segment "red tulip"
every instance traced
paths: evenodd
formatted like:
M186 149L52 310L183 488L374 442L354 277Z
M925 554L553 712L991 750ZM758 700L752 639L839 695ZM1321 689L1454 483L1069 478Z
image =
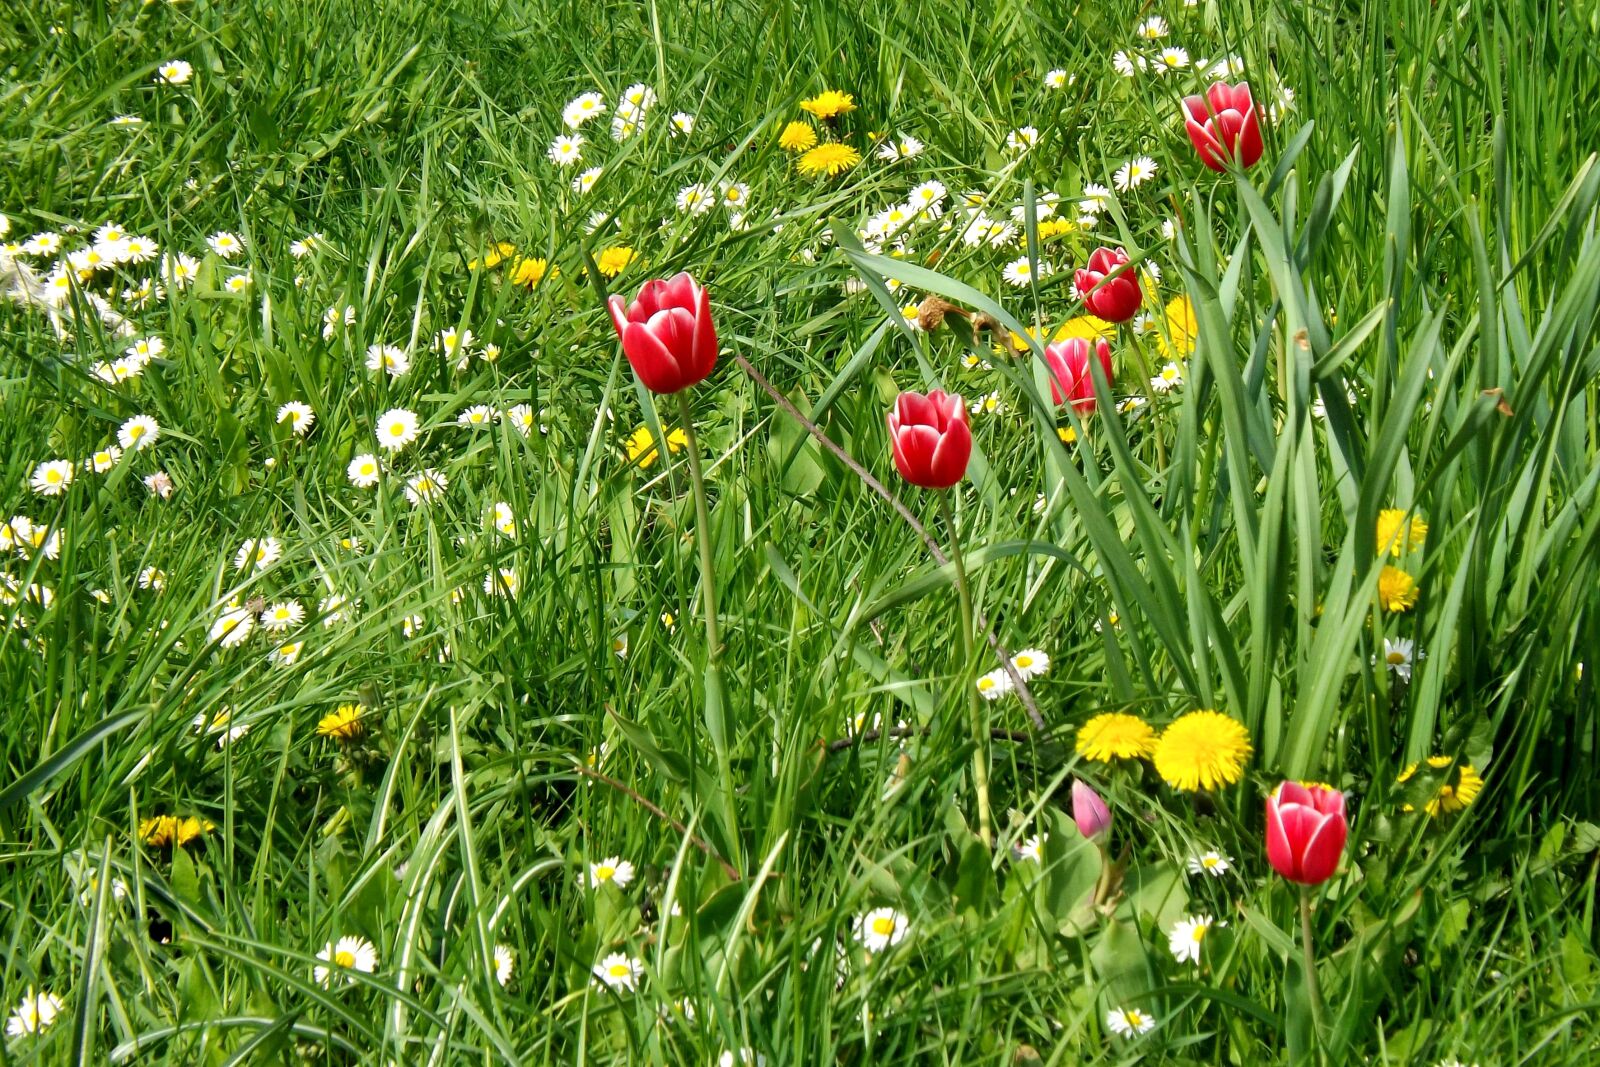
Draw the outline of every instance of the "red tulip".
M1285 879L1305 885L1319 885L1335 873L1348 836L1344 795L1334 790L1285 780L1266 802L1266 842L1269 862Z
M1125 250L1100 247L1090 256L1087 268L1076 270L1075 285L1087 308L1094 316L1113 322L1124 322L1134 317L1142 301L1142 293L1134 271L1125 271L1114 278L1106 277L1129 262Z
M1224 171L1229 160L1235 158L1242 167L1254 166L1264 152L1257 111L1247 82L1233 86L1218 82L1212 85L1205 96L1188 96L1183 101L1187 132L1204 165L1215 171Z
M1095 408L1094 386L1091 369L1089 340L1075 337L1048 345L1045 350L1045 358L1051 374L1051 394L1053 402L1058 405L1070 401L1078 412L1089 412ZM1105 339L1095 339L1094 349L1109 385L1112 377L1111 349Z
M707 294L686 271L670 279L647 281L632 304L625 304L623 296L615 295L608 300L609 310L627 358L643 385L654 393L671 394L692 386L707 378L715 366L718 343Z
M1109 830L1112 823L1112 816L1106 804L1093 788L1080 780L1074 779L1071 792L1074 821L1081 835L1091 840Z
M936 390L925 396L915 392L901 392L887 417L895 465L903 478L912 484L931 489L949 488L963 479L971 453L972 438L962 397Z

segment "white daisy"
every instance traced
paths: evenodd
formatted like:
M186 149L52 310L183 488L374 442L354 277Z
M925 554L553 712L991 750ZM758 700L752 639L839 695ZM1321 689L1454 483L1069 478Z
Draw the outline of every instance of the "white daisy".
M492 425L496 419L497 413L494 408L488 405L472 405L462 411L458 416L457 421L458 425L469 428L480 428Z
M34 491L45 496L57 496L65 492L73 479L75 471L75 464L67 460L55 460L39 464L35 469L31 479L31 485Z
M1007 149L1016 154L1021 154L1031 149L1037 145L1040 135L1038 129L1032 126L1023 126L1013 131L1007 135L1006 141Z
M1140 156L1125 162L1114 174L1114 182L1117 188L1124 191L1136 188L1155 175L1158 167L1150 156Z
M245 248L241 239L231 232L225 231L220 231L213 234L206 239L208 245L215 254L224 259L231 259L241 254Z
M415 441L419 434L418 418L415 413L403 408L396 408L385 412L378 421L376 435L379 446L388 451L399 451Z
M1047 277L1051 272L1049 265L1041 261L1035 271L1027 256L1024 255L1008 263L1003 270L1003 279L1013 286L1026 287L1037 279Z
M998 669L980 676L975 684L980 696L989 701L996 701L1012 692L1014 685L1008 672L1002 669Z
M496 981L502 987L506 987L511 979L514 971L515 961L515 956L512 949L508 946L503 944L496 944L493 951L493 957Z
M596 980L609 988L630 991L636 989L642 970L642 965L639 960L620 953L614 953L607 956L593 967L593 973Z
M249 610L240 607L226 609L212 625L208 634L208 641L217 642L224 648L236 647L248 638L254 629L255 617Z
M1385 668L1403 681L1410 682L1412 675L1414 660L1425 658L1425 653L1416 650L1413 640L1405 638L1384 638L1383 664Z
M891 907L876 908L854 919L852 929L853 936L870 952L880 952L900 943L909 933L909 920L904 914Z
M251 538L244 541L234 557L234 569L239 570L251 569L257 571L265 571L280 559L283 553L281 542L276 537L268 536L259 539Z
M359 488L370 488L376 485L380 479L381 469L378 459L373 454L363 453L354 457L347 466L347 477L352 484Z
M374 344L369 346L366 352L366 369L373 371L382 371L393 377L398 377L406 373L410 368L409 356L404 348L390 344Z
M331 985L335 977L341 977L345 983L351 982L350 972L372 973L376 969L378 958L376 949L370 941L356 936L344 936L335 943L328 943L316 956L325 963L315 966L313 973L314 981L325 987Z
M7 1020L6 1033L10 1038L39 1034L51 1026L63 1008L63 1002L60 997L48 991L37 992L30 986Z
M1157 73L1164 73L1170 71L1181 71L1190 66L1190 57L1186 50L1180 47L1168 47L1162 49L1156 58L1155 67Z
M1012 666L1025 681L1048 673L1051 663L1049 655L1036 648L1028 648L1015 653L1011 659Z
M603 173L603 167L592 167L581 172L578 176L574 178L571 184L573 191L582 195L590 192Z
M443 473L433 468L427 468L420 473L409 478L406 483L405 494L409 502L415 507L424 507L442 499L448 487L448 477Z
M680 189L676 199L677 207L680 212L692 215L700 215L710 210L715 204L715 197L711 190L703 183L694 183Z
M674 113L671 118L669 129L673 136L692 134L696 120L695 115L680 111Z
M1182 363L1170 361L1164 365L1159 373L1150 380L1151 388L1153 392L1164 393L1182 386L1184 369Z
M152 446L160 436L160 426L152 417L145 415L138 415L126 421L119 427L118 438L120 444L125 450L136 451Z
M1106 1020L1107 1028L1115 1034L1129 1038L1145 1033L1152 1029L1156 1024L1153 1016L1137 1009L1127 1009L1119 1008L1108 1011Z
M272 604L262 611L259 621L263 629L268 632L283 632L303 622L305 615L304 607L296 600L292 599Z
M589 883L592 889L607 883L615 884L619 888L625 887L635 877L635 870L631 862L613 856L591 865L589 872Z
M586 92L575 98L564 107L562 116L564 124L569 128L576 130L587 122L605 113L607 106L602 96L596 92Z
M1199 963L1203 940L1212 928L1226 926L1226 922L1215 922L1210 914L1185 918L1175 923L1169 932L1169 948L1176 960L1181 963Z
M170 60L158 66L155 81L172 85L184 84L189 81L192 75L192 65L186 61L180 60Z
M581 150L584 140L582 135L559 135L552 143L548 151L548 156L552 162L561 167L568 167L581 161Z
M1214 877L1220 877L1231 869L1232 860L1215 850L1210 850L1190 858L1187 863L1187 868L1190 874L1204 874Z
M297 436L305 436L314 425L316 417L314 412L308 404L298 401L291 401L280 406L276 414L276 422L281 425L287 422L292 432Z
M1054 90L1060 90L1071 84L1072 80L1064 69L1053 69L1045 74L1043 81L1045 87Z

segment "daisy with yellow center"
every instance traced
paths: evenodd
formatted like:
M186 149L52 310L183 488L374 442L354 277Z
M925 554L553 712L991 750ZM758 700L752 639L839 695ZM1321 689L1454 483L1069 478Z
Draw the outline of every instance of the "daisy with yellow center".
M1380 555L1387 554L1397 557L1422 548L1429 528L1424 520L1401 509L1383 509L1378 516L1376 527L1377 547Z
M1147 757L1154 751L1156 737L1154 729L1140 717L1124 713L1109 712L1094 716L1079 729L1076 742L1076 752L1084 758L1096 762L1109 763L1117 759L1135 759Z
M349 972L372 973L376 968L378 959L376 949L370 941L356 936L341 937L336 943L328 943L316 956L323 962L314 968L313 975L315 982L325 987L330 986L337 976L347 983L353 980Z
M822 176L833 177L856 166L862 158L856 149L843 143L829 142L817 146L804 153L797 162L796 167L801 175L809 177Z
M1211 791L1237 782L1242 778L1244 766L1253 752L1248 733L1243 724L1215 710L1199 710L1181 716L1167 727L1156 742L1152 757L1156 770L1169 785L1182 791Z
M803 121L791 121L785 125L778 138L779 148L789 152L802 152L817 145L817 134L811 124Z
M1447 773L1435 793L1424 805L1424 810L1432 817L1460 812L1471 804L1483 787L1483 779L1470 764L1458 763L1452 756L1436 755L1426 761L1430 769L1439 770L1456 764L1454 774ZM1405 783L1418 771L1419 764L1413 762L1397 778L1397 783ZM1413 804L1406 803L1401 806L1405 812L1414 811Z
M840 115L848 113L856 109L852 94L830 89L800 103L801 109L823 120L830 120Z
M1403 613L1413 608L1419 597L1419 589L1413 577L1403 570L1392 566L1384 566L1378 578L1378 597L1380 605L1384 611L1392 613Z
M332 739L342 744L353 742L361 737L366 729L363 720L366 713L365 705L357 703L347 703L339 706L332 712L322 717L317 724L316 731L318 736Z

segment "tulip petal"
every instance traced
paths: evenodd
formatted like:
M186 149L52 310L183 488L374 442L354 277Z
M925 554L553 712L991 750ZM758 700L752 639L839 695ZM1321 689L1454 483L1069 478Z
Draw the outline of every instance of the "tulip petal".
M965 421L952 421L941 437L933 454L930 469L932 483L930 488L947 488L956 484L964 478L970 458L972 442L970 429Z
M650 391L658 393L673 393L684 387L683 375L676 359L664 344L645 324L634 322L627 325L622 335L622 345L632 367L642 383Z
M1316 885L1328 880L1336 871L1347 839L1348 825L1343 816L1327 815L1322 817L1301 849L1300 869L1301 879L1305 884Z
M615 329L620 340L629 321L625 304L624 298L619 295L612 295L606 303Z
M1291 846L1283 825L1279 806L1273 798L1269 798L1266 804L1266 846L1269 863L1281 876L1291 880L1297 880L1299 871L1294 852Z
M695 293L695 301L693 305L694 329L691 360L696 381L704 380L714 369L718 353L718 340L706 291L695 286L691 278L689 283Z

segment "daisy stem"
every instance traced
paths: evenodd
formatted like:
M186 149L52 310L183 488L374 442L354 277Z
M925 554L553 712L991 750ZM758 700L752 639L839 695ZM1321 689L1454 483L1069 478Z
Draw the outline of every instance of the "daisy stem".
M1316 975L1311 924L1312 899L1310 887L1302 886L1300 892L1300 917L1303 967L1307 991L1311 1005L1313 1026L1320 1042L1323 1023L1323 1007Z
M993 847L992 819L989 795L989 734L977 688L966 678L973 664L973 637L974 613L969 581L966 573L963 550L954 513L950 501L950 490L939 492L940 510L951 541L950 559L954 566L961 613L960 631L962 652L961 680L967 695L974 747L974 783L977 796L979 837L987 850Z
M697 439L686 391L680 391L677 395L680 419L687 441L687 453L695 504L698 547L699 551L708 665L716 663L720 656L720 649L711 530L706 492Z

